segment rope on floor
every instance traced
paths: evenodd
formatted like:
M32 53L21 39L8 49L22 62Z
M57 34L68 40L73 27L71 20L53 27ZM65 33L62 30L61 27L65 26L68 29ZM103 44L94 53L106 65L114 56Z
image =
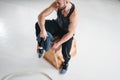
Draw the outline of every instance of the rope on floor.
M15 73L11 73L7 75L6 75L0 80L10 80L15 77L26 76L27 75L31 75L40 74L44 76L50 80L53 80L49 75L43 72L19 72Z

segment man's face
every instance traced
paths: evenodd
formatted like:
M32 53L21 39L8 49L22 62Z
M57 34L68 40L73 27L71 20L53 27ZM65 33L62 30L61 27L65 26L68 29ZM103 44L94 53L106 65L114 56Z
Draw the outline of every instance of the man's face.
M65 0L56 0L56 4L59 9L62 9L66 7L66 3Z

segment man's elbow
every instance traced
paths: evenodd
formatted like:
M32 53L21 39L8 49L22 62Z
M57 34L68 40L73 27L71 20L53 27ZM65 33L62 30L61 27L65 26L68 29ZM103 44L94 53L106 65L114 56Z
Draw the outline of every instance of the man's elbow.
M72 36L76 33L74 31L70 31L68 32L70 36Z
M38 20L44 18L45 18L45 14L44 13L40 13L38 16Z

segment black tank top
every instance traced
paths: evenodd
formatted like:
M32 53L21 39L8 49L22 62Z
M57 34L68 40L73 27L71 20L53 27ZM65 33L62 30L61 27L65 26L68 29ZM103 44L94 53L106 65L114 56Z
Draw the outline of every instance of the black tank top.
M68 27L70 23L70 16L74 10L75 8L74 4L72 3L71 2L72 6L67 16L64 17L63 13L62 15L62 10L60 9L58 9L57 13L57 17L56 22L57 22L59 27L63 30L66 31L68 31Z

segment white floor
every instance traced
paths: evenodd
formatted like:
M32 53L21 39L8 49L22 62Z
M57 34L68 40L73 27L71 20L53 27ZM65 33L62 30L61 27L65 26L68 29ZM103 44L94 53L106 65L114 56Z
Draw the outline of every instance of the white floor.
M71 59L70 64L68 71L65 75L60 75L58 71L46 61L43 59L38 59L36 51L36 42L34 25L37 20L37 17L40 12L54 0L41 0L43 1L37 0L0 0L0 79L6 75L10 73L23 72L34 72L38 71L47 73L47 74L53 78L53 80L120 80L120 1L118 0L73 0L78 8L80 13L79 22L77 29L76 37L77 41L77 55L73 58ZM52 14L52 15L47 18L55 18L55 13Z

